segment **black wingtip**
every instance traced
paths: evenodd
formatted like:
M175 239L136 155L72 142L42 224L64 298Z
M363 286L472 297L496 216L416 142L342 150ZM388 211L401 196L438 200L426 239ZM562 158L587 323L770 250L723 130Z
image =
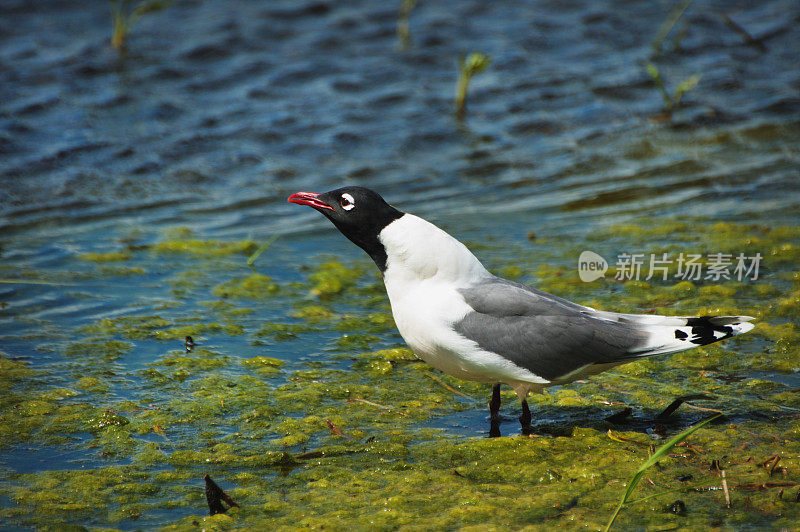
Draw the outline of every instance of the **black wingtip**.
M729 338L735 335L736 332L733 327L726 325L718 325L713 322L715 316L701 316L687 319L687 325L692 327L692 338L690 342L700 346L705 345ZM681 331L676 330L676 338L679 338L678 333L686 334ZM718 337L715 332L723 334Z

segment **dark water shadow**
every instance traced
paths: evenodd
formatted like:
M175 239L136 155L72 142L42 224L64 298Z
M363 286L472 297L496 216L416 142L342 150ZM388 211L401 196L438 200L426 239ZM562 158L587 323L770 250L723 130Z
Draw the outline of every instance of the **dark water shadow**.
M531 407L532 419L529 435L567 437L572 436L575 428L586 428L604 432L609 431L639 432L650 435L657 441L674 434L713 416L717 412L690 409L684 406L679 407L668 416L660 417L673 400L669 398L664 400L664 409L657 409L633 407L620 408L549 406L545 408ZM499 419L491 420L488 409L477 408L454 413L431 420L426 426L437 428L454 435L474 437L492 437L524 435L518 417L522 412L518 404L513 407L502 408ZM720 409L723 415L714 424L728 423L737 424L753 421L760 422L773 422L779 419L796 417L800 414L791 411L783 412L767 412L755 409L729 412ZM713 402L708 402L707 408L717 410Z

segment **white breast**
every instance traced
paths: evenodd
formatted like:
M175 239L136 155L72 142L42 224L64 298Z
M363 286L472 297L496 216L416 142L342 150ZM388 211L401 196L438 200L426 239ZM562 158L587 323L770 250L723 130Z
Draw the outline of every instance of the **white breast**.
M472 310L458 291L492 276L461 242L429 222L409 214L405 214L381 230L379 238L387 253L387 267L384 273L384 280L397 327L406 342L416 354L438 369L462 379L487 382L528 383L545 383L549 382L495 354L482 350L476 343L458 334L452 326Z

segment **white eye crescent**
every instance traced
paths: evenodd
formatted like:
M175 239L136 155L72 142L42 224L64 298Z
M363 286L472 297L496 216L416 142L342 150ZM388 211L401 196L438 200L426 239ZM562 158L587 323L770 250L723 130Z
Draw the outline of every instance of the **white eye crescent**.
M340 203L343 209L347 211L351 210L355 207L355 203L353 197L348 193L343 193L341 197Z

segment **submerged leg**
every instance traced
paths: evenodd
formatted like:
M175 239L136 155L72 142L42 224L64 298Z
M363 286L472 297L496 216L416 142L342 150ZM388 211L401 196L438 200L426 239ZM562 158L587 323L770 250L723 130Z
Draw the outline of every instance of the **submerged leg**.
M524 398L521 402L522 409L522 413L519 419L521 426L523 434L531 434L531 422L532 418L530 410L526 400Z
M500 383L498 383L493 385L491 399L488 405L490 410L490 431L489 433L490 437L497 437L501 436L499 427L500 423L500 417L499 412L501 404L500 393Z

